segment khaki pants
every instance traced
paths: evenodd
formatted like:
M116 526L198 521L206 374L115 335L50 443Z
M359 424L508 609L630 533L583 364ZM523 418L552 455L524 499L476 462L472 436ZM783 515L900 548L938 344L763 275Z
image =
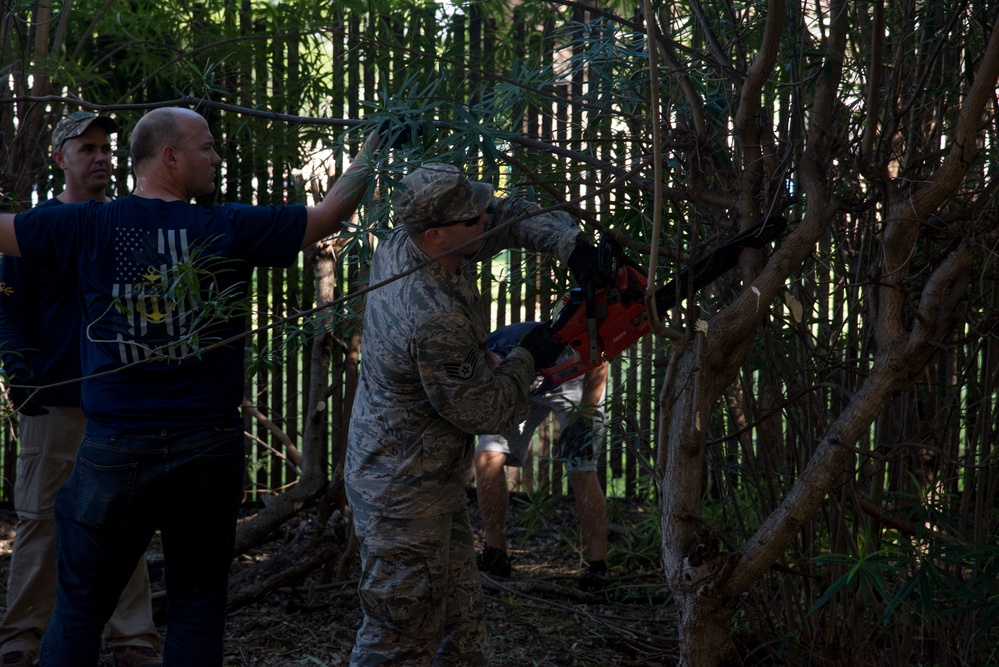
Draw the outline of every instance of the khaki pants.
M41 639L48 625L55 601L56 573L56 547L54 509L56 493L70 475L86 424L82 411L77 408L48 407L48 415L20 418L20 450L14 498L18 519L13 547L7 594L7 610L0 624L0 655L17 650L37 656ZM107 641L112 647L130 645L156 647L160 639L153 621L148 572L144 557L138 564L120 599L116 611L104 630Z

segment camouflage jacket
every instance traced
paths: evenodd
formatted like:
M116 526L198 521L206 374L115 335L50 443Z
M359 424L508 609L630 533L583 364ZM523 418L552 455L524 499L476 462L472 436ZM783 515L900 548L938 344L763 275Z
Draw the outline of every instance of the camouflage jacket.
M529 410L529 386L534 374L533 358L525 349L517 348L493 369L489 369L487 343L488 324L472 274L450 272L434 262L368 294L365 310L359 386L352 412L344 474L349 502L359 511L396 516L428 516L459 508L465 501L466 472L474 434L504 432L526 418ZM526 219L489 238L476 260L486 259L504 248L521 247L552 253L564 264L582 233L568 214L557 212ZM378 245L371 267L370 284L376 284L402 274L428 259L399 227ZM487 230L539 207L521 200L494 198Z

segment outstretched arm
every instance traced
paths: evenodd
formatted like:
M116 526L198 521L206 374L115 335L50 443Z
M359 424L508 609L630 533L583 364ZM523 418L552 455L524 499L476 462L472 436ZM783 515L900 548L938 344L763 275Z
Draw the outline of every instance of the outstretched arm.
M0 252L7 255L20 256L20 250L18 245L14 228L14 214L0 214Z
M344 222L353 215L365 193L372 175L372 171L369 162L371 154L380 144L381 138L377 132L372 132L367 138L361 150L353 159L349 167L338 179L320 203L316 206L307 208L307 223L306 230L302 243L302 250L319 240L337 232L342 228Z

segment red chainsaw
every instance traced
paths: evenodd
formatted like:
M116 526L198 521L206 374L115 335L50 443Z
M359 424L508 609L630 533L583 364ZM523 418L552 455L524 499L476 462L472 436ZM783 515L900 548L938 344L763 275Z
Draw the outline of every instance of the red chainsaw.
M634 344L651 329L644 300L648 279L642 268L625 254L622 247L610 235L604 234L598 247L598 263L613 280L609 286L595 289L592 282L572 289L563 296L559 310L552 323L553 336L571 350L553 366L539 372L558 385L614 358ZM761 248L775 239L786 227L786 222L781 215L769 215L737 235L689 267L683 268L677 276L655 291L657 312L661 318L676 304L677 293L684 297L691 288L695 293L737 265L739 253L745 248Z

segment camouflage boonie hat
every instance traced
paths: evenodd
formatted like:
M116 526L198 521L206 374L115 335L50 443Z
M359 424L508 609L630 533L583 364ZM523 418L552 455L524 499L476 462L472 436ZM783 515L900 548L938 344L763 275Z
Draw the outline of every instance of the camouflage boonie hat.
M469 180L454 166L443 163L427 163L403 178L392 194L391 201L396 214L401 222L420 231L475 217L484 212L492 199L493 187L487 183Z
M115 121L108 117L101 117L89 111L77 111L62 119L56 126L52 135L52 141L53 151L61 151L65 141L76 137L85 132L92 123L96 123L110 134L118 133L119 127Z

